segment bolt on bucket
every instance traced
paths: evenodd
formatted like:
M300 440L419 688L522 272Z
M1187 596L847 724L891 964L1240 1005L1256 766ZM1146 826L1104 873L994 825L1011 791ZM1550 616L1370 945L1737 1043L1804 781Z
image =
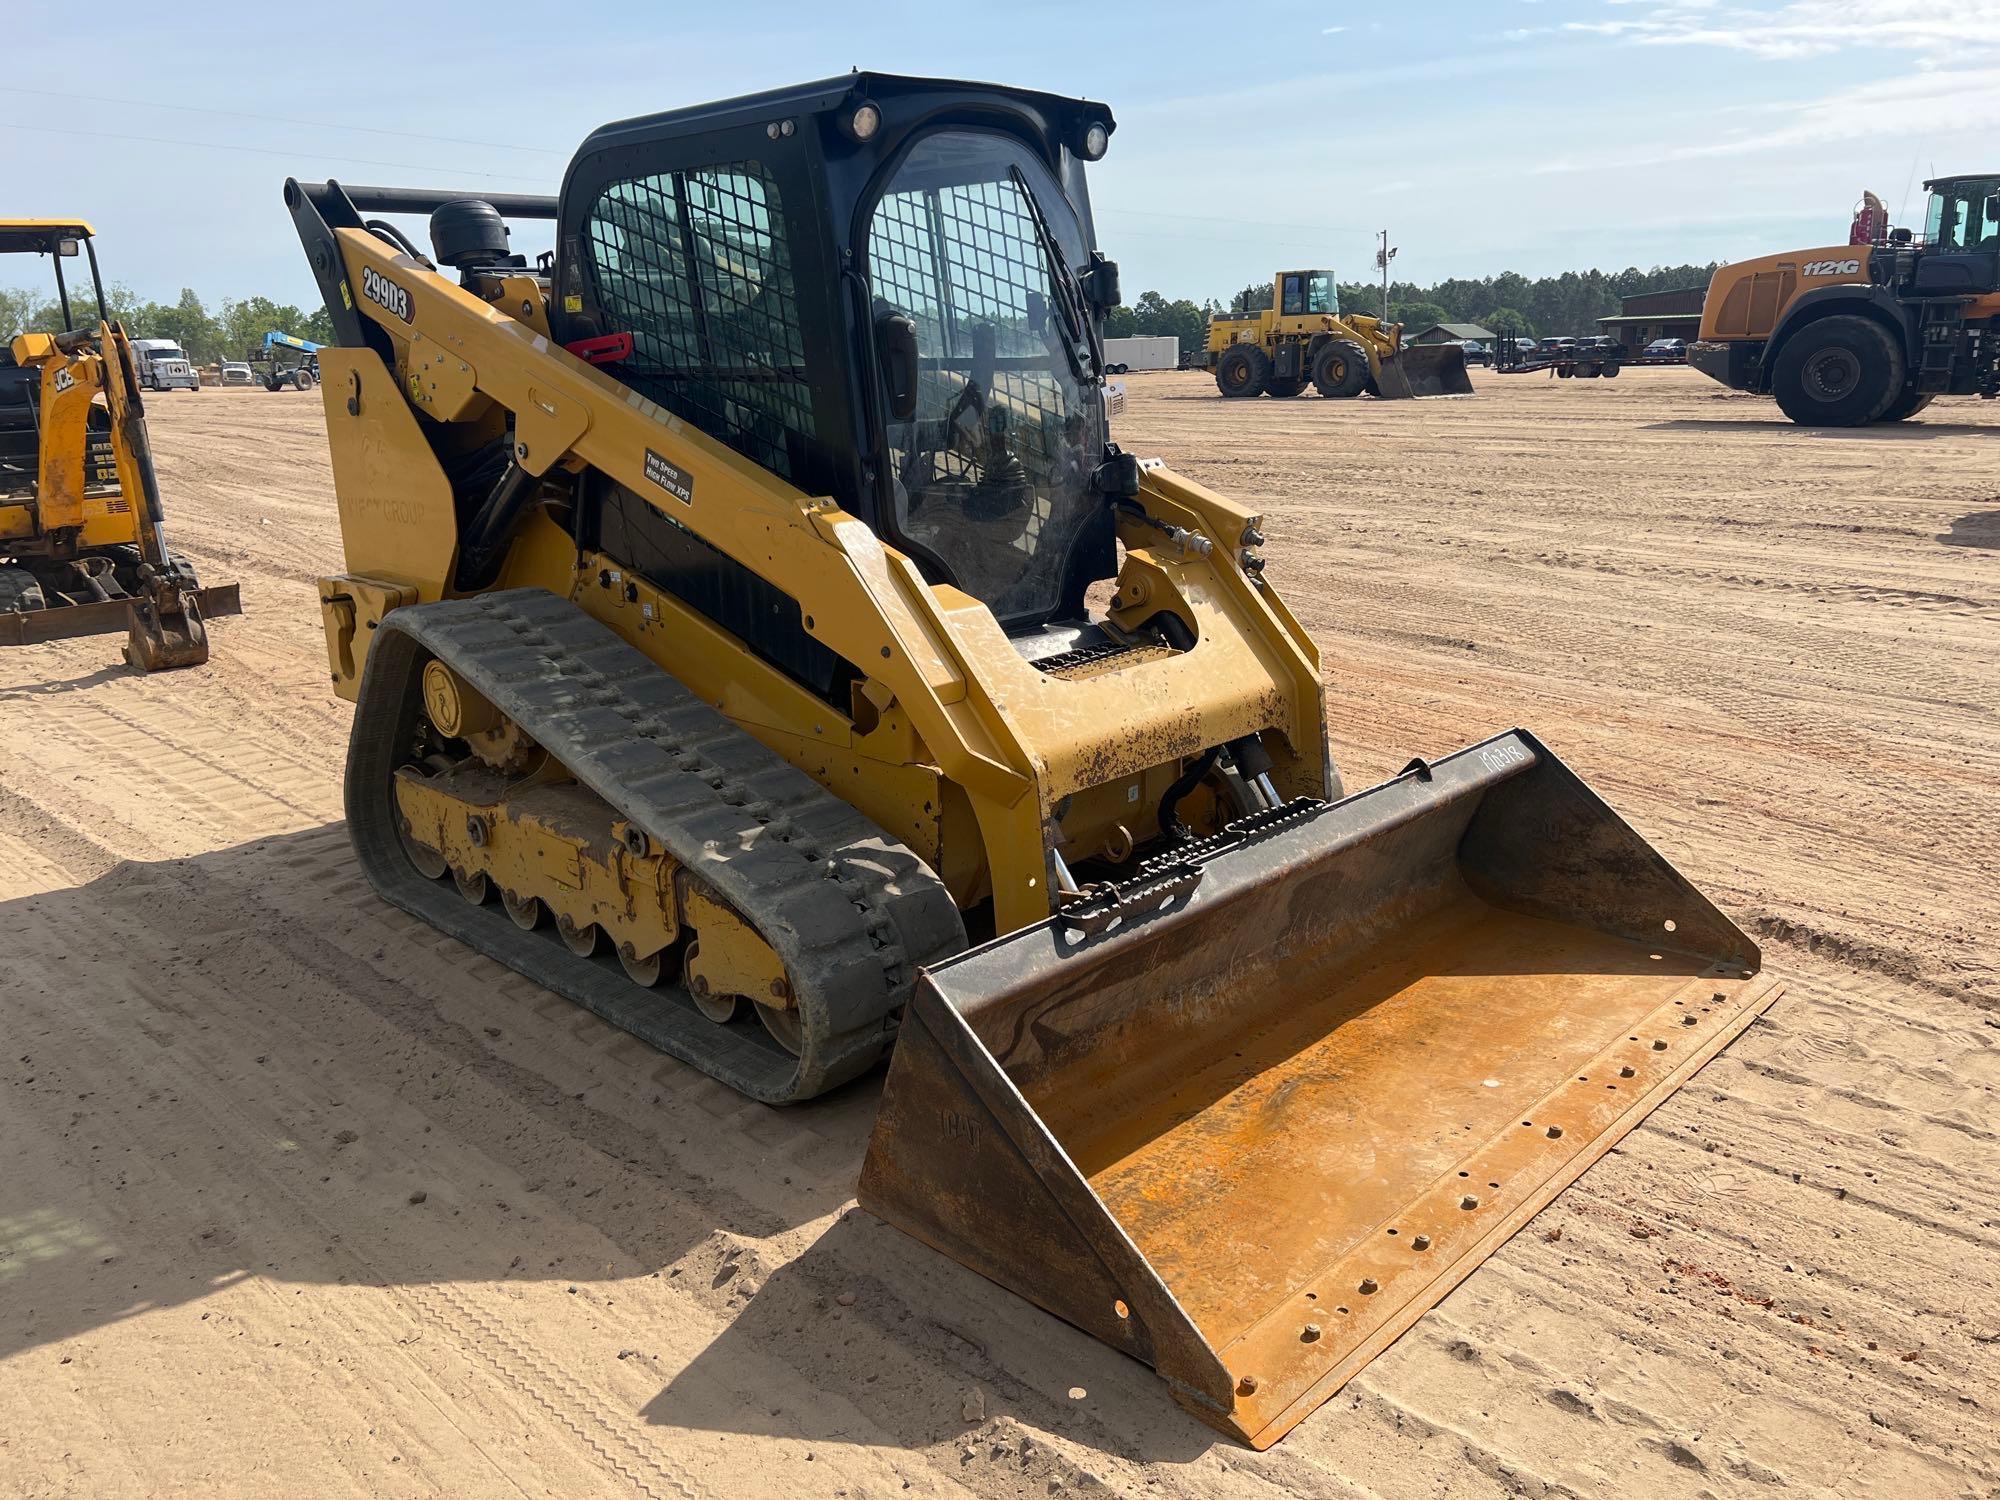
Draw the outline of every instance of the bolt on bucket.
M1378 394L1386 400L1474 394L1474 389L1466 367L1463 350L1456 344L1404 344L1396 354L1381 360L1377 382Z
M1297 803L1254 817L1124 888L927 970L906 1013L859 1190L863 1207L1157 1370L1191 1413L1256 1448L1268 1447L1329 1397L1750 1023L1778 994L1751 942L1539 742L1517 729L1334 804Z

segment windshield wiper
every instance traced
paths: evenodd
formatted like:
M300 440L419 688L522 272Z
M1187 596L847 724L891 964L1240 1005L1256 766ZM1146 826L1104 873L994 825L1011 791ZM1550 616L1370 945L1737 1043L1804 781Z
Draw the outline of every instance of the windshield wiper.
M1029 217L1050 267L1052 288L1064 335L1063 343L1074 377L1087 384L1094 379L1095 351L1089 340L1087 315L1081 289L1040 207L1029 182L1018 166L1010 166L1010 176L1025 202Z

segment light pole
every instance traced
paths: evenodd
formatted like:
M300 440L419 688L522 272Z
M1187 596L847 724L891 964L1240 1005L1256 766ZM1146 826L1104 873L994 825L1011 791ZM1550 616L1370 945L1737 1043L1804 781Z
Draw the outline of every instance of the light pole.
M1396 247L1389 246L1387 233L1386 229L1379 231L1379 243L1375 262L1382 274L1382 301L1381 320L1386 323L1389 319L1389 311L1390 263L1398 252Z

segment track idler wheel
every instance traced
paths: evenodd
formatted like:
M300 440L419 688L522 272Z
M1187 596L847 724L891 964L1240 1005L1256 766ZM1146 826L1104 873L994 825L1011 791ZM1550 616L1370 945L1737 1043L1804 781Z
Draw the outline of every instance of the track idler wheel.
M804 1043L802 1021L797 1008L769 1005L759 1002L753 1002L757 1015L768 1033L788 1052L795 1056L802 1055Z
M540 898L530 895L522 896L503 888L501 898L503 907L514 924L523 930L530 931L538 928L546 911Z
M587 923L580 926L566 915L557 914L556 925L559 936L570 952L581 958L590 958L597 951L601 929L594 923Z
M646 959L639 959L630 943L618 944L619 961L629 979L641 987L650 988L657 986L664 971L663 953L656 953Z
M717 1024L727 1024L736 1018L740 1011L742 1003L741 997L716 991L697 969L699 947L697 943L690 946L687 957L687 976L685 982L688 993L701 1014Z
M399 830L403 849L411 864L421 875L433 880L440 879L448 873L450 868L444 854L414 839L408 819L403 819Z

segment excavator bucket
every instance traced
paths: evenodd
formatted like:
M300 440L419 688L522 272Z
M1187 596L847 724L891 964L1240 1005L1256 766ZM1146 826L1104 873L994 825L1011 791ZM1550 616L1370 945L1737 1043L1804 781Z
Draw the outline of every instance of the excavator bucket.
M1381 360L1375 393L1385 399L1396 399L1473 394L1473 387L1466 367L1463 350L1456 344L1403 344L1397 353Z
M1750 1023L1777 995L1752 942L1537 741L1516 729L1334 804L1297 803L1252 817L1124 886L927 970L904 1019L859 1191L862 1205L957 1260L1158 1370L1181 1403L1207 1423L1261 1450L1317 1408Z
M0 612L0 647L29 645L76 637L123 632L128 633L128 647L135 627L146 640L140 648L147 657L171 653L173 631L161 629L156 612L145 616L138 615L139 597L122 595L85 604L56 606L29 612ZM233 583L195 589L186 594L192 608L202 618L242 614L239 584ZM163 642L162 653L156 653L145 643L158 636ZM173 662L168 665L184 665L188 662Z

